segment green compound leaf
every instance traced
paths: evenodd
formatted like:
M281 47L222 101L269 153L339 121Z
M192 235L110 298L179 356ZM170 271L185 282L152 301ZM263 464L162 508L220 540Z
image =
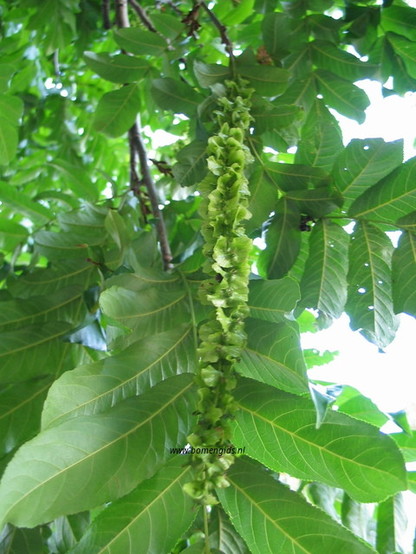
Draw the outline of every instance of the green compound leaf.
M228 67L222 65L216 64L206 64L199 61L194 61L194 69L195 75L201 87L207 88L212 85L223 82L225 79L230 78L230 71Z
M300 307L316 308L325 318L337 319L343 312L347 296L348 248L349 236L340 226L325 219L320 221L314 226L310 236L310 254L306 262L305 270L300 284L302 297Z
M166 50L167 46L166 40L158 34L153 32L136 28L122 28L124 29L119 29L114 32L114 37L117 43L120 47L133 54L159 56Z
M309 111L301 132L301 138L295 158L295 163L319 167L328 172L330 172L336 158L343 149L342 136L338 123L334 117L325 106L322 101L315 101L313 106Z
M195 115L198 105L202 102L204 98L186 83L170 78L161 78L152 80L152 94L156 103L163 109L170 110L176 113L182 113L190 117Z
M365 109L369 106L370 102L366 93L360 88L348 81L335 75L328 71L318 69L315 73L315 77L319 85L319 90L327 104L343 115L351 118L355 120L359 123L365 122Z
M381 22L382 28L386 31L391 31L397 34L402 35L411 40L416 40L416 15L415 10L409 7L391 5L387 8L383 8L381 11Z
M312 54L314 62L320 69L328 70L342 78L352 81L368 78L377 71L377 66L360 61L356 56L338 48L332 43L324 41L314 41L312 44Z
M152 342L147 338L137 341L119 353L94 363L83 365L65 373L51 386L42 414L42 428L54 426L69 418L79 415L91 415L105 411L126 398L144 393L156 384L174 375L194 372L197 364L194 353L195 347L190 326L179 328L152 336Z
M71 550L71 554L99 553L116 554L124 554L128 552L170 552L176 543L187 530L197 515L198 511L190 497L183 493L182 486L192 478L190 466L185 466L183 456L175 456L164 465L158 473L151 478L140 483L137 488L122 498L114 502L96 517L78 544Z
M403 157L403 141L399 140L392 142L384 142L384 139L353 139L340 154L336 160L332 174L335 185L339 191L343 194L344 200L343 208L348 210L354 200L400 165L401 165Z
M289 72L284 69L272 66L250 65L238 65L238 72L243 78L248 80L250 84L256 91L260 95L271 97L282 94L286 89L289 76Z
M56 374L61 368L64 356L69 345L61 340L70 331L72 326L68 323L62 322L49 322L42 325L30 325L16 330L0 332L0 383L11 383L24 381L33 377L43 376L49 373Z
M145 76L151 65L147 60L121 54L113 56L107 53L84 52L84 59L88 67L101 77L111 82L123 84L137 81Z
M203 141L195 140L179 151L176 157L177 162L172 169L176 181L182 186L195 186L205 175L207 171L206 156L206 150L207 144Z
M113 138L117 137L128 131L133 124L140 107L140 101L139 90L136 84L129 84L115 91L107 93L100 99L94 117L93 123L96 130L104 133Z
M267 247L260 253L257 264L261 275L267 276L270 279L278 279L284 277L294 264L299 253L301 241L301 234L299 226L300 222L300 213L298 208L294 202L284 197L278 201L276 208L275 213L265 234L265 239Z
M375 552L368 544L360 540L322 511L314 507L303 498L265 472L263 468L251 461L239 459L226 475L232 486L218 491L218 497L237 530L244 539L253 554L263 554L267 552L279 552L279 554L315 554L319 552L344 552L350 554L370 554Z
M394 251L392 261L392 282L394 309L395 313L405 312L416 317L416 233L404 230L399 240L398 246Z
M416 158L412 158L403 164L376 184L367 190L353 202L349 211L349 215L355 218L367 217L372 218L383 219L389 222L393 222L416 209Z
M138 483L151 476L169 457L169 449L185 443L195 405L195 391L190 377L184 375L174 377L158 385L144 395L126 400L106 412L92 416L82 416L68 420L41 433L20 448L8 466L0 483L0 494L2 501L0 508L0 524L8 522L25 527L32 527L51 520L59 516L89 509L129 493Z
M26 194L19 192L16 188L5 182L0 182L0 201L10 206L19 213L22 213L28 217L32 222L44 224L55 218L53 212L44 206L32 199Z
M241 360L236 366L237 371L243 375L295 394L306 394L308 390L305 365L302 352L297 324L289 321L278 323L267 322L249 318L246 323L246 331L248 335L247 347L242 351Z
M359 330L366 339L375 344L380 348L386 347L393 339L399 322L393 312L393 304L391 288L391 260L393 249L391 242L387 235L376 227L365 222L358 224L351 238L349 256L350 264L348 276L348 298L346 306L346 311L350 318L350 325L353 330Z
M241 379L235 394L239 409L236 414L233 439L237 448L245 445L247 455L261 462L274 471L278 472L282 471L301 479L314 480L345 489L351 497L361 502L373 502L383 500L407 487L404 463L400 452L392 439L381 433L373 426L333 411L328 411L324 422L316 430L316 411L311 401L279 391L267 385L250 380Z
M227 515L219 505L217 505L212 510L209 523L209 528L211 532L209 538L209 543L212 549L216 548L219 551L224 554L249 554L247 547L243 540L237 532Z

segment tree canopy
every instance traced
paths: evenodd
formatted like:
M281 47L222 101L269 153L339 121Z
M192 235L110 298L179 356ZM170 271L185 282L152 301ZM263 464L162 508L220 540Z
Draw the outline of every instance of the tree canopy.
M416 90L416 9L402 0L211 0L60 0L9 0L0 7L0 551L18 553L198 554L409 553L403 491L416 491L415 473L405 463L416 461L416 436L402 413L392 417L403 432L389 435L379 430L389 418L356 389L308 380L308 368L327 362L333 354L301 349L299 333L325 328L346 311L352 327L381 350L394 340L400 312L416 316L416 157L403 162L403 141L386 142L382 138L356 139L344 146L337 113L362 123L369 100L359 81L378 80L385 96ZM395 248L387 232L402 232Z

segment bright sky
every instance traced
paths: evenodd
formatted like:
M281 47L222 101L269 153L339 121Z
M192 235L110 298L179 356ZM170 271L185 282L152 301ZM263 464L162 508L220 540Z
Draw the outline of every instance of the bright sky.
M307 333L302 336L302 344L304 348L316 348L320 350L338 350L340 354L333 362L310 371L311 378L352 385L371 398L383 410L391 412L410 407L413 402L413 410L416 415L416 365L413 344L416 338L416 320L402 313L400 326L396 338L383 354L378 352L377 347L365 340L359 333L350 331L348 318L345 314L328 329L315 334ZM414 143L416 135L416 93L407 93L404 98L396 96L382 97L380 83L368 80L357 83L365 89L371 100L371 104L367 111L366 121L361 125L347 118L335 114L341 123L343 131L345 145L353 138L373 138L380 137L387 141L392 141L404 137L404 155L406 159L415 155Z

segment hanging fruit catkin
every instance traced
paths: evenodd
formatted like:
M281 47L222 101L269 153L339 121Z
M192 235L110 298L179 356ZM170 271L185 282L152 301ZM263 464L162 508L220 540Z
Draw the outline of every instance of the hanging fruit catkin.
M199 186L203 199L201 204L202 232L205 241L204 252L206 259L203 270L210 277L201 284L200 295L203 302L214 307L211 318L200 327L199 364L197 379L199 400L198 409L199 419L195 432L187 438L193 448L192 463L196 471L196 479L185 486L186 493L205 504L215 504L214 488L228 486L225 472L234 460L233 454L224 451L232 444L229 423L236 410L232 391L236 385L236 373L234 367L246 342L244 320L248 314L248 281L250 269L249 258L252 242L246 235L243 222L250 217L248 206L249 188L244 168L253 160L248 148L244 143L252 119L250 115L252 89L248 88L246 81L238 78L234 81L225 81L225 94L217 99L219 108L215 111L219 129L216 135L210 137L208 141L208 175Z

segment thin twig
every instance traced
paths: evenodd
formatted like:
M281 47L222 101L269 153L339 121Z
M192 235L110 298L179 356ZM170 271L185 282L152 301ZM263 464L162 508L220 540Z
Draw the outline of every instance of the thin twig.
M199 2L199 4L206 11L210 18L212 22L218 30L221 38L221 42L225 45L226 50L229 56L232 69L234 69L234 63L235 63L233 51L233 46L231 41L228 36L226 27L222 24L204 1Z
M110 0L102 0L101 8L102 12L103 27L107 30L111 28L110 9Z
M172 256L162 212L159 207L159 199L153 179L149 169L148 162L147 153L140 134L139 126L136 121L129 131L129 142L131 150L130 169L134 163L134 173L137 175L135 168L135 153L132 158L132 149L134 149L138 156L142 181L146 188L155 221L156 229L161 251L164 269L168 270L172 268ZM116 0L116 6L117 22L119 27L129 27L128 6L128 0Z
M140 134L139 128L136 122L129 131L132 141L138 154L139 160L143 183L146 187L152 209L152 213L156 220L156 227L162 255L164 269L167 270L172 268L172 256L167 236L167 232L162 213L159 207L159 201L154 182L148 166L147 153Z
M140 205L140 208L143 219L144 224L148 223L147 215L151 212L149 208L146 204L146 199L143 194L141 187L142 183L137 172L137 153L132 134L132 129L130 129L128 134L129 138L130 162L130 188L138 200Z
M142 22L148 29L149 30L156 33L157 31L156 29L151 22L142 6L136 1L138 0L129 0L129 3L134 10L135 11Z

